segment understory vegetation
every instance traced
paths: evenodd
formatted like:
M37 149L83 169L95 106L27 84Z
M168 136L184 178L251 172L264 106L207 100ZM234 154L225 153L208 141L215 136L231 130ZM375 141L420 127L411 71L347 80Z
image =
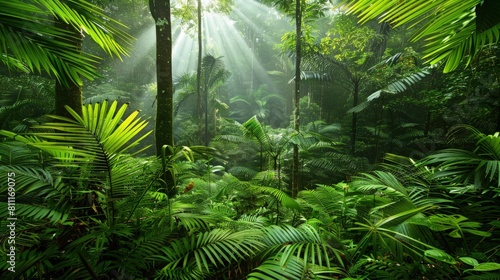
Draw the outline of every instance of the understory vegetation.
M0 255L0 279L117 279L194 279L284 279L500 279L500 23L500 4L494 1L420 1L367 1L287 0L149 1L0 0ZM168 27L173 35L169 51L173 59L160 58L174 69L162 74L154 36ZM172 3L172 25L157 8ZM124 24L137 41L121 29ZM77 36L66 27L79 28Z
M341 278L364 279L452 279L458 277L473 279L493 277L499 268L497 241L500 223L498 219L500 134L486 135L468 126L456 127L450 137L461 137L474 145L467 149L446 148L418 161L388 153L383 163L366 172L360 172L337 184L318 184L301 190L295 199L287 194L287 178L280 162L286 161L286 150L292 141L328 152L327 138L318 134L285 136L274 143L254 118L240 125L241 137L248 136L246 146L254 146L254 152L262 151L263 171L245 172L249 167L232 166L233 174L214 162L229 159L204 146L163 147L170 156L142 157L130 152L149 132L143 129L148 125L136 112L126 113L127 105L106 102L83 106L83 118L72 112L76 120L54 116L42 124L32 127L35 132L25 135L4 131L0 132L6 139L1 144L1 180L7 183L10 172L15 174L16 190L15 210L17 216L15 245L20 248L14 273L3 275L15 279L53 278L62 279L243 279L334 279ZM163 177L167 172L175 178L178 194L167 198ZM7 201L2 200L2 212L8 209ZM4 261L3 270L9 266Z

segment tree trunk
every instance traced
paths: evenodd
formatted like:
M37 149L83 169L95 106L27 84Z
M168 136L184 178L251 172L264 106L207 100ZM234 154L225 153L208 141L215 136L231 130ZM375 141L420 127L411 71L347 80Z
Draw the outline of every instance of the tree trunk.
M157 106L155 134L157 156L161 154L161 147L164 145L174 145L173 136L173 95L172 72L172 38L171 27L170 4L170 0L154 0L154 15L156 26L156 59L157 81Z
M295 73L295 81L294 104L294 130L299 133L300 127L300 95L301 75L300 68L302 51L301 46L301 29L302 19L301 0L296 0L295 5L296 3L296 50ZM293 144L293 155L292 178L292 185L291 194L294 198L297 196L299 188L299 149L297 144Z
M204 95L204 112L205 116L204 121L205 119L204 134L204 145L207 146L208 146L209 142L208 121L208 117L209 109L208 110L209 102L209 94L208 79L210 78L205 75L206 82L205 80L205 82L203 91Z
M157 92L157 106L155 130L155 143L157 156L162 156L162 146L167 145L174 146L173 127L173 92L172 69L172 46L171 9L169 0L150 0L150 7L152 16L155 20L156 36L156 58ZM164 170L163 178L167 188L166 193L168 197L172 197L176 194L174 175L167 170ZM166 156L170 156L168 153Z
M351 128L351 154L355 156L356 149L355 149L357 134L357 114L353 113L352 117ZM359 83L360 83L359 79L356 79L353 83L354 88L353 91L353 107L357 106L359 102Z
M60 73L60 80L56 80L55 89L55 114L73 119L65 107L68 106L81 116L82 114L82 93L81 84L77 84L66 76L65 73ZM55 19L55 23L56 27L66 30L70 33L65 39L60 39L73 46L76 53L80 53L82 48L83 39L83 35L81 31L76 29L71 25L64 22L58 19Z
M197 88L196 86L197 94L197 98L198 120L198 140L200 144L202 141L202 119L203 115L202 98L201 89L202 55L203 48L202 41L202 11L201 13L202 7L201 0L197 0L197 8L198 30L198 52L197 75Z
M153 0L153 7L152 11L156 24L156 57L157 79L157 108L155 134L156 149L157 155L161 155L162 145L174 145L173 132L173 95L172 72L172 38L171 25L170 0Z

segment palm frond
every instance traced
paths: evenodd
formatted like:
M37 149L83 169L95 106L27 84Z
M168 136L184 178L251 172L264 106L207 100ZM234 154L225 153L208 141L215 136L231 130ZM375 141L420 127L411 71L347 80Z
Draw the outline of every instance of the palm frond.
M444 72L452 71L459 66L463 58L467 58L466 64L470 63L472 59L484 46L497 43L500 39L500 24L497 16L492 16L500 9L497 1L466 0L468 1L455 0L451 1L434 1L429 3L415 0L401 2L395 0L391 1L379 0L375 1L367 0L362 0L349 3L345 6L347 12L359 14L360 21L364 22L377 18L382 22L388 22L396 27L406 24L413 26L423 23L422 27L416 31L413 40L427 39L425 58L432 64L445 60Z
M272 187L258 186L251 186L250 189L258 193L265 193L270 195L275 198L285 207L295 210L300 210L300 206L298 202L286 193L283 191Z
M0 161L1 165L36 166L41 166L41 155L37 153L35 149L21 142L15 141L6 141L0 144Z
M41 193L44 195L49 197L53 195L52 192L57 190L57 185L61 182L56 179L47 171L41 168L20 166L7 165L5 166L0 166L1 171L0 178L6 182L10 181L14 181L16 186L16 190L18 194L29 195L33 192L34 193ZM3 191L7 191L7 183L2 187ZM14 175L9 181L9 173Z
M203 81L204 87L207 92L204 93L207 94L221 84L230 76L230 72L226 70L224 60L223 62L222 57L215 57L210 54L208 54L203 57L202 62L202 71Z
M389 253L401 260L405 256L412 256L417 259L420 259L426 255L426 250L433 250L436 254L430 252L428 257L441 260L446 260L452 264L456 263L453 257L441 250L429 244L427 240L422 240L420 235L413 237L397 230L390 229L397 224L400 224L413 217L430 208L429 206L419 208L410 210L379 220L376 224L355 222L358 227L349 228L350 231L357 231L366 232L366 234L359 243L357 250L360 254L369 247L373 246L373 252L380 254Z
M45 270L49 267L51 267L54 265L49 260L60 254L60 252L56 246L51 246L41 251L34 249L28 249L18 253L16 256L17 264L14 272L7 272L8 262L3 262L0 268L2 272L6 272L8 273L2 275L2 279L32 279L37 277L38 270Z
M162 254L157 256L157 259L165 263L161 271L165 272L190 267L202 272L207 273L214 269L226 266L228 264L236 262L252 257L263 245L260 240L261 236L260 232L255 230L248 230L237 232L233 232L229 230L214 229L214 230L178 239L172 242L169 246L162 249Z
M241 126L243 130L245 136L251 139L256 139L261 146L267 151L271 151L272 149L270 140L266 132L265 131L263 126L259 121L256 116L254 116L248 120L244 123Z
M435 173L436 178L453 183L468 184L473 184L477 190L492 185L496 188L500 187L500 133L496 133L492 135L486 135L469 126L464 128L470 132L470 138L477 140L475 149L471 151L460 149L446 149L435 153L422 160L419 165L437 165L437 170Z
M54 0L40 1L36 0L29 3L18 0L2 0L0 4L2 8L2 16L0 20L0 36L3 42L0 46L0 61L9 66L25 71L33 71L40 72L45 71L64 83L66 81L61 78L62 73L76 84L81 84L81 77L92 79L96 76L95 64L99 61L97 57L89 54L75 52L74 47L65 40L71 36L69 32L53 25L53 17L71 25L78 30L82 29L87 34L108 54L120 57L126 53L124 45L130 44L132 38L123 31L123 27L116 21L108 17L96 6L85 1L66 1Z
M425 77L431 73L427 70L429 68L425 68L420 71L401 78L388 84L385 88L377 90L368 96L365 101L362 102L353 108L349 109L347 113L358 113L362 111L368 107L371 102L377 99L384 94L397 94L405 92L409 87L419 82Z
M130 44L133 38L122 30L126 27L117 21L105 15L102 9L87 1L73 1L66 2L58 0L34 0L41 6L61 20L69 23L78 29L82 28L85 33L89 35L104 51L110 55L115 55L119 58L126 53L126 49L119 43ZM103 28L103 22L106 22L105 28Z
M332 215L339 214L342 206L340 202L342 202L343 194L336 189L332 187L324 185L319 185L316 189L312 190L306 190L299 192L298 197L302 199L308 203L312 208L320 213L327 215Z
M257 267L249 274L247 279L252 280L263 280L274 279L278 280L297 279L308 279L308 272L304 263L303 260L297 257L293 256L289 258L285 266L282 263L283 254L277 254L270 258L265 261Z
M140 178L143 171L141 166L133 163L130 158L122 156L125 152L128 152L151 132L138 136L141 131L145 128L147 123L137 118L138 112L134 112L127 117L123 117L127 108L127 103L118 108L115 100L110 106L106 101L101 104L83 106L83 116L79 116L76 112L68 108L69 112L74 116L75 120L71 120L67 118L58 116L49 116L56 121L35 126L47 132L30 133L26 136L18 135L1 130L0 133L45 151L61 161L57 165L66 168L78 168L82 174L86 172L93 174L84 180L91 184L87 188L94 187L97 193L104 193L107 215L111 225L116 217L116 203L121 199L134 194L134 188L139 187L138 182L147 183L146 181L134 180L134 178Z
M329 245L323 241L318 232L314 227L308 224L303 224L297 228L287 225L279 226L273 225L262 229L265 235L263 241L266 246L266 250L261 253L264 259L276 257L277 255L281 256L279 261L281 266L284 267L291 261L293 262L294 257L301 258L303 262L307 264L318 265L329 267L333 261L342 264L342 261L337 251ZM332 260L333 256L336 260Z

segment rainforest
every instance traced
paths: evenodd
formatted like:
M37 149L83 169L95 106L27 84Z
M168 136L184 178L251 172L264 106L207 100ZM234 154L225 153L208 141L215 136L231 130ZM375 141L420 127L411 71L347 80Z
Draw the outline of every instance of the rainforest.
M293 279L500 279L500 0L21 0L0 0L0 279L112 279L121 280L144 279Z

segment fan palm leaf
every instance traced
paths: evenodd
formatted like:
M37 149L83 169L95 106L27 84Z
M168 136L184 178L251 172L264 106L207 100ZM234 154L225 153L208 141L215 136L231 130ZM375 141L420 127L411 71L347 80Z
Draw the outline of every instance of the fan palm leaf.
M49 116L56 121L34 126L38 129L49 131L29 134L25 137L4 131L0 131L3 135L15 138L58 157L62 161L58 164L63 167L80 168L80 173L88 172L92 174L88 179L91 186L97 187L96 192L105 192L107 217L112 225L115 217L115 201L132 193L132 188L137 187L136 182L133 178L140 177L142 170L141 165L135 165L121 155L128 152L151 132L137 136L147 125L146 121L142 121L137 117L138 111L134 112L127 117L124 117L127 105L122 105L119 109L116 101L109 105L106 101L101 104L83 106L83 117L79 115L68 107L69 112L74 116L75 120L57 116Z

